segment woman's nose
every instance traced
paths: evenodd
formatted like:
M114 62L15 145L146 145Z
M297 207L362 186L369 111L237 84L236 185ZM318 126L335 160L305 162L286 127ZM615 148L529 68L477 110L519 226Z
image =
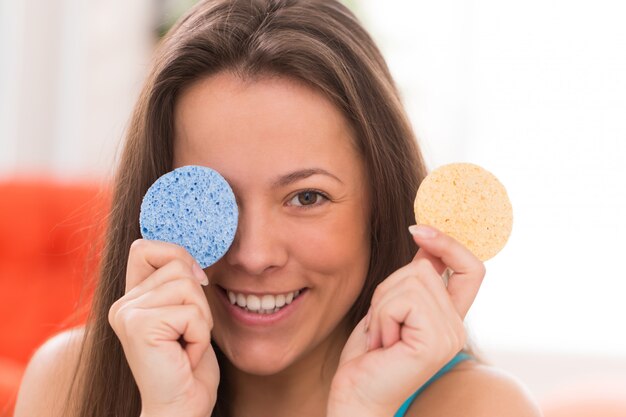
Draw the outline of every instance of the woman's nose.
M267 271L283 266L287 259L287 251L284 243L281 238L281 228L278 221L274 218L275 213L267 212L260 209L252 209L244 210L240 207L238 227L233 243L225 256L226 261L229 265L237 268L248 274L255 275L261 275Z

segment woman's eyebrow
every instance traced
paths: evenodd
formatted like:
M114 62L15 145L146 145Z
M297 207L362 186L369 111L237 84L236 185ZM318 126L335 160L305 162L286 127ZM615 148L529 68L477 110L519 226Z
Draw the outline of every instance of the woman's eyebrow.
M309 168L305 169L301 169L279 177L272 183L272 188L277 188L284 187L292 183L309 177L315 175L323 175L328 176L343 184L343 183L338 177L327 171L323 169L319 168Z

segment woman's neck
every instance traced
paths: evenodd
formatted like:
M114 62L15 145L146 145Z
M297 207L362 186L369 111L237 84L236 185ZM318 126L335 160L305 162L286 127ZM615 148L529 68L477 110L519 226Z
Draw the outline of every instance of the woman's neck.
M336 331L323 343L277 374L271 375L253 375L242 372L231 365L227 368L229 391L233 394L230 403L233 417L266 416L280 417L285 416L303 416L317 417L325 416L328 397L331 382L337 368L341 352L347 338L345 331Z

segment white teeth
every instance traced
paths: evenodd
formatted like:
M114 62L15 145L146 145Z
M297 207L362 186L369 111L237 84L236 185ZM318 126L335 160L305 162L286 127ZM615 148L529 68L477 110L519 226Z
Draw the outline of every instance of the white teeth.
M285 295L284 294L280 294L275 297L275 307L278 308L279 308L285 305L286 299Z
M261 299L261 307L265 310L273 310L275 307L275 297L272 295L264 295Z
M253 295L253 294L246 295L228 290L227 293L229 301L234 305L235 304L249 311L259 314L271 314L276 312L286 305L290 304L301 292L300 290L284 294L280 294L275 296L271 294L266 294L262 296Z
M238 306L241 307L246 307L246 297L242 294L237 294L236 297L236 301Z
M248 295L246 299L247 299L247 303L246 306L249 310L253 311L257 311L260 309L261 305L261 300L255 295Z

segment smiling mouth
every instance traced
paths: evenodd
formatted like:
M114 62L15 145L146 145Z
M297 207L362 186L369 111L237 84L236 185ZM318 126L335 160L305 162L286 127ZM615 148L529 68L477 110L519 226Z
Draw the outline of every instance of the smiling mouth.
M290 304L307 290L307 288L303 288L295 291L282 294L267 294L261 295L237 293L220 287L223 292L225 292L231 304L241 309L252 313L268 315L269 314L274 314Z

